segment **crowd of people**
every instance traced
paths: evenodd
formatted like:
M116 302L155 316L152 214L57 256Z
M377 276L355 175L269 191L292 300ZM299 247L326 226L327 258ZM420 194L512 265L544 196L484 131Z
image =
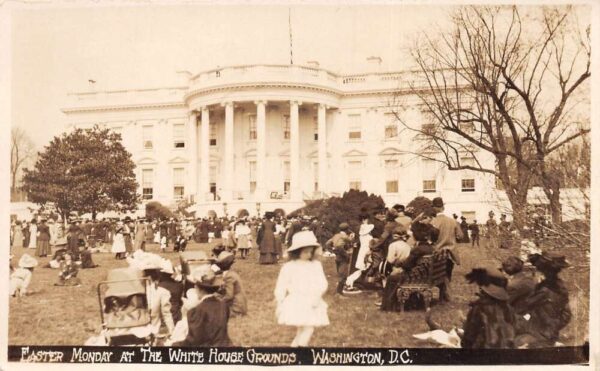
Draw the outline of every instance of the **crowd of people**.
M461 264L457 243L479 246L481 229L476 220L468 223L465 216L445 215L444 200L438 197L418 215L401 205L360 214L358 223L350 220L340 223L332 237L318 218L307 216L284 217L269 211L262 217L145 220L141 218L105 219L97 221L73 219L64 233L43 219L38 223L28 223L29 238L26 244L25 223L14 222L11 234L11 246L27 248L34 244L38 258L52 255L51 246L58 247L48 266L61 269L58 285L78 285L78 269L95 267L91 257L92 252L111 252L148 278L152 320L155 333L166 329L166 346L224 346L232 344L227 331L227 323L231 315L246 315L248 308L240 275L231 268L236 258L247 259L252 248L257 250L257 264L283 264L274 287L277 323L298 329L290 346L307 346L316 327L329 325L327 305L324 299L328 286L321 258L334 257L338 277L334 295L343 299L365 290L373 290L379 294L375 304L383 311L398 311L397 287L421 271L422 257L438 254L445 262L445 280L438 286L440 305L453 300L451 285L455 265ZM501 348L551 346L557 342L559 333L570 320L568 292L558 274L568 264L562 255L537 251L526 256L512 256L503 263L501 269L476 267L465 278L480 287L477 300L471 302L462 337L463 347L482 348ZM161 252L184 252L190 241L201 243L216 242L210 262L182 276L182 268L155 254L146 252L146 243L157 243ZM511 248L514 239L511 225L502 214L498 225L491 212L484 227L490 248ZM11 269L11 296L25 295L37 260L24 253L17 269Z

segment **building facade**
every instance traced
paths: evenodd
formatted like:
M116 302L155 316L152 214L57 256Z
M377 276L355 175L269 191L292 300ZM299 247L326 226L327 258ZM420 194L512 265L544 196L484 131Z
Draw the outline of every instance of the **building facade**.
M254 214L278 208L291 211L303 206L306 201L341 194L351 188L381 195L387 204L407 203L416 196L443 197L449 212L484 221L489 211L501 212L505 199L496 189L494 176L468 171L448 171L438 162L415 155L425 139L407 129L398 119L425 127L432 125L416 97L401 87L417 81L411 72L369 73L358 75L341 75L313 66L277 65L253 65L221 68L187 76L180 86L147 89L79 92L70 94L64 111L67 126L84 128L99 125L121 133L124 145L133 155L141 194L145 201L155 200L170 206L184 197L194 202L192 208L201 216L210 210L231 215L243 208ZM483 152L476 159L484 164L493 164L493 158ZM464 162L474 160L465 154Z

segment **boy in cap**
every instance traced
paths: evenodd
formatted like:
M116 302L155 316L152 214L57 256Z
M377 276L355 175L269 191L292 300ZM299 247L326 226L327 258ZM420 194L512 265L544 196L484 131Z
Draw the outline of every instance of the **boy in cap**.
M247 314L247 301L241 283L241 278L237 272L230 270L235 260L235 255L228 251L223 251L218 254L215 264L219 268L222 273L224 284L221 292L223 300L228 304L231 316L243 316Z
M343 295L344 286L348 275L350 260L352 253L353 243L355 235L351 232L349 224L344 222L339 225L339 232L325 243L325 247L330 250L332 249L336 256L336 267L339 279L335 294Z

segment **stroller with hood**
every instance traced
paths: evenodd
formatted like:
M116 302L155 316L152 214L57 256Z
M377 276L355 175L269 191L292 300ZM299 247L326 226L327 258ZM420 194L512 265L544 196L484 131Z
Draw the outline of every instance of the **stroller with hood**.
M152 329L150 312L147 299L147 278L143 278L141 271L131 268L120 268L109 271L107 280L98 284L98 295L103 329L101 334L105 340L105 345L112 346L153 345L155 340Z

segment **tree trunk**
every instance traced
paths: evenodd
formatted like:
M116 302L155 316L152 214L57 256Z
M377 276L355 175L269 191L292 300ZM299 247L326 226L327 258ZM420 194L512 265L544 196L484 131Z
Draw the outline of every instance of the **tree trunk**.
M527 196L528 190L523 187L519 187L522 189L515 189L514 192L511 190L506 192L512 209L512 224L519 232L523 232L523 228L526 224L527 220Z
M97 213L98 212L94 209L91 214L92 214L92 220L95 221L96 219Z
M550 211L553 225L559 225L562 221L562 210L560 200L560 187L552 190L548 190L544 189L546 195L549 200Z

